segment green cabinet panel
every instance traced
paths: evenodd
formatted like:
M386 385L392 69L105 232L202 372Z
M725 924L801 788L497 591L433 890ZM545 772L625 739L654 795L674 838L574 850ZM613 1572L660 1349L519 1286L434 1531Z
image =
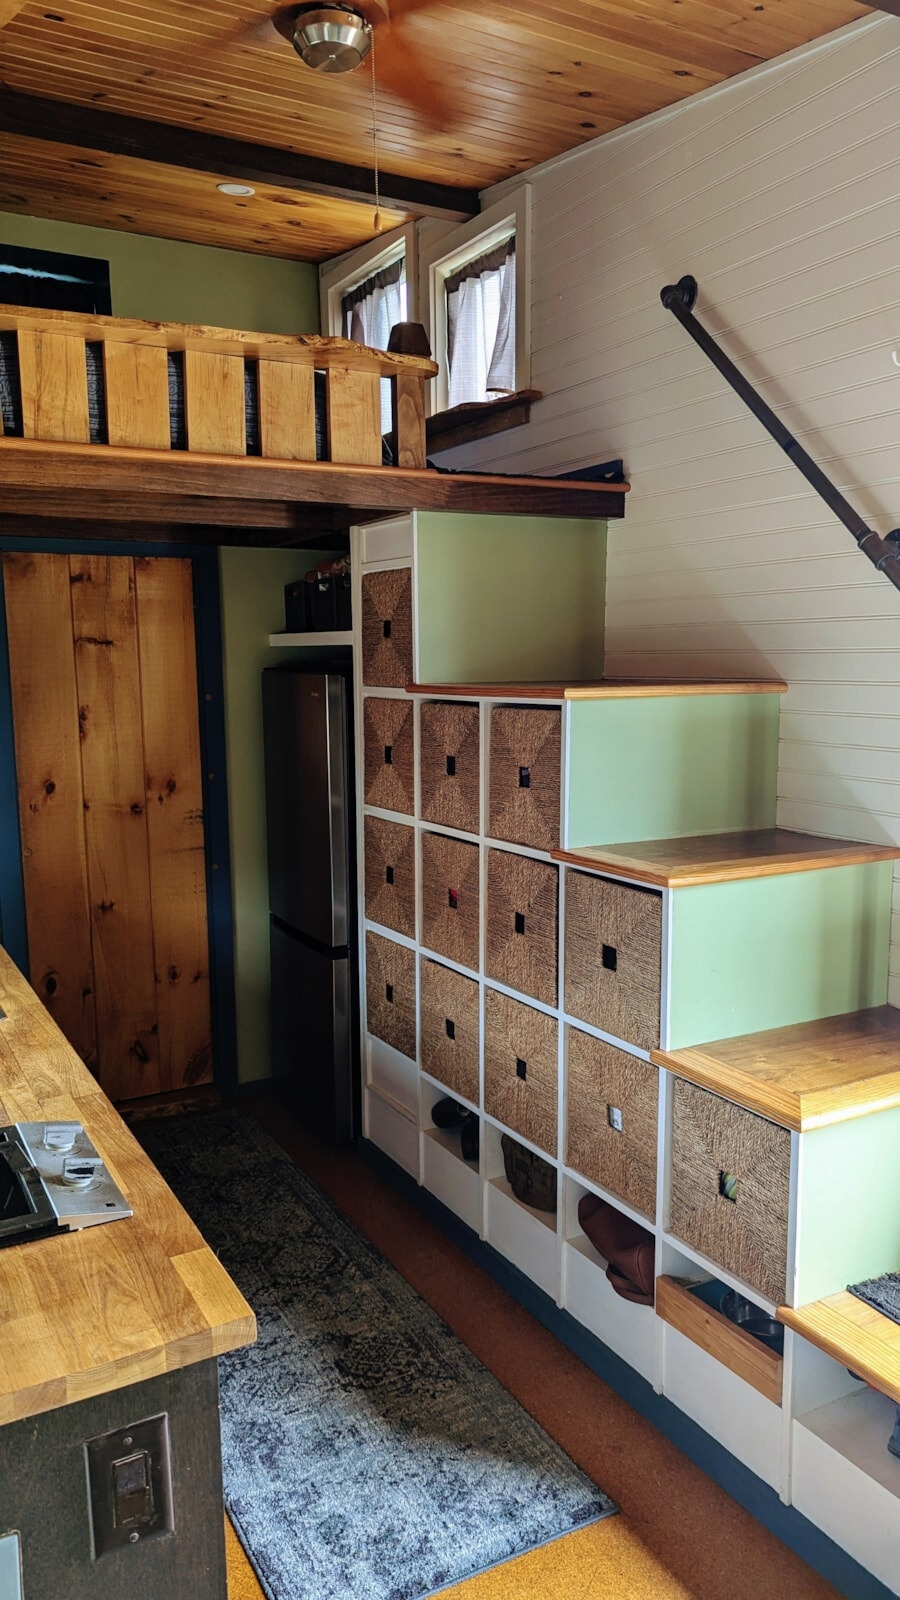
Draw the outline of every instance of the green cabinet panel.
M568 848L774 826L780 697L776 694L667 695L645 698L572 702L570 706L568 812L566 841Z
M798 1196L797 1274L793 1303L799 1306L843 1290L848 1284L898 1269L900 1250L900 1108L813 1130L801 1136Z
M890 861L755 878L672 890L671 965L668 977L668 1048L680 1048L886 1003L892 867Z
M606 523L557 518L418 512L416 556L420 682L441 683L594 680L602 677L605 599Z

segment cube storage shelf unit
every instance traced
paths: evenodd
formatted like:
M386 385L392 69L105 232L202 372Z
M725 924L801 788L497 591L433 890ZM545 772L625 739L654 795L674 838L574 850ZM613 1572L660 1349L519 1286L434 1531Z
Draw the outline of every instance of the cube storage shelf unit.
M780 683L658 684L584 682L599 666L603 639L584 631L583 569L571 591L580 681L567 681L573 642L541 592L527 596L510 644L508 573L493 546L506 550L505 519L412 516L352 531L362 907L364 1130L367 1137L652 1385L897 1593L900 1540L900 1464L887 1454L886 1402L862 1390L858 1447L845 1444L861 1386L800 1334L789 1331L781 1358L689 1290L712 1276L768 1313L805 1304L900 1262L900 1162L900 1075L892 1066L894 1013L886 1004L892 862L900 851L789 833L773 826ZM577 1217L580 1198L595 1194L654 1235L658 1295L655 1309L617 1296ZM558 1181L556 1214L524 1206L506 1182L501 1141L504 1132L551 1163ZM432 1126L431 1107L448 1093L479 1119L479 1160L464 1160L459 1134ZM529 631L529 669L521 684L503 681L498 653L521 645ZM757 1042L763 1029L801 1057L794 1077ZM847 1053L836 1014L861 1013L861 1051ZM560 524L532 530L531 557L551 555ZM845 1475L854 1474L855 1531L844 1513ZM876 1070L866 1067L876 1035L882 1046ZM824 1451L839 1463L822 1475Z

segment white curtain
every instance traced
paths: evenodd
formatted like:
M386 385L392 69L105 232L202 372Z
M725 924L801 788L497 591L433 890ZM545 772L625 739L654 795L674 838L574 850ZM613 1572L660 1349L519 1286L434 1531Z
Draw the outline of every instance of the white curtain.
M343 336L371 348L386 350L391 329L395 323L407 320L407 288L404 257L398 261L380 270L348 292L341 300ZM388 433L393 425L392 417L390 381L385 379L381 384L382 433Z
M448 407L464 402L485 401L515 390L515 242L513 238L470 262L446 280L448 341Z

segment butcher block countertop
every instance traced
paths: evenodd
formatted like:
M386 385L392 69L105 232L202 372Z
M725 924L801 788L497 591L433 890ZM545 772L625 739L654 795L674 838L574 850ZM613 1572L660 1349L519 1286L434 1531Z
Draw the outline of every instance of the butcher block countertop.
M133 1217L0 1250L0 1424L6 1424L161 1375L255 1341L255 1315L155 1168L5 952L0 949L0 1006L7 1015L0 1022L0 1123L80 1120L132 1207Z

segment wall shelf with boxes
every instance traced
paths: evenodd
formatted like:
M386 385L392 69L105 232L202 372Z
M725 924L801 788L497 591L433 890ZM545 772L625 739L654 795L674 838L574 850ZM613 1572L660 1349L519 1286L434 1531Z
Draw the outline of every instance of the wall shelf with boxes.
M900 1139L900 1030L886 1001L893 849L803 835L774 826L780 683L609 683L598 679L602 638L582 651L583 671L568 676L571 642L541 593L526 616L531 666L518 684L504 681L497 652L510 646L508 576L488 552L483 567L450 516L441 527L414 517L353 531L353 563L359 588L356 673L363 906L365 1134L565 1310L782 1496L831 1533L831 1501L813 1505L802 1451L836 1450L849 1391L808 1359L805 1335L775 1326L778 1307L799 1307L900 1262L900 1163L889 1160ZM468 1158L458 1132L434 1126L435 1108L456 1100L470 1127ZM845 1547L887 1583L882 1551L859 1538ZM882 1407L866 1401L865 1439L881 1427ZM521 1174L528 1164L543 1192L529 1205ZM479 518L477 546L490 546L492 518ZM471 596L482 620L467 623Z

